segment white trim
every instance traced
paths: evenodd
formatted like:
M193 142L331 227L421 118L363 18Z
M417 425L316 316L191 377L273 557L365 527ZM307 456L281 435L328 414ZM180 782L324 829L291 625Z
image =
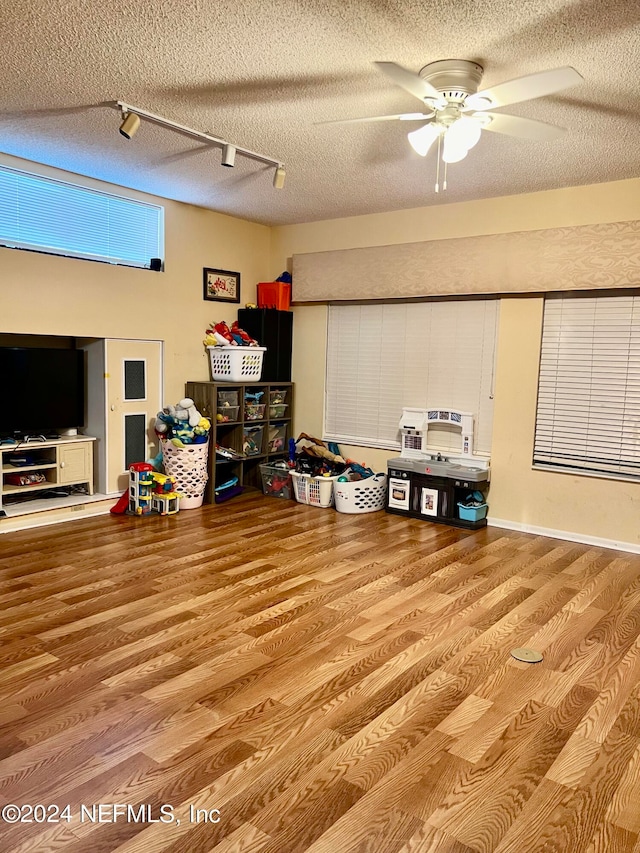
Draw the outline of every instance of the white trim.
M566 531L552 529L496 518L489 516L487 520L488 526L511 530L588 545L622 551L631 553L640 554L640 544L628 542L623 542Z

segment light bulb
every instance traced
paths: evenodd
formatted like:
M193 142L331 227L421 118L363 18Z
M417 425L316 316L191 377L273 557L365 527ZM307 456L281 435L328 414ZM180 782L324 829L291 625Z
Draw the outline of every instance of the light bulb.
M433 122L425 125L417 130L413 131L408 134L408 139L412 147L419 155L425 157L431 147L442 131L441 127Z
M448 163L453 163L461 161L472 147L476 145L480 138L482 129L482 123L473 119L465 117L461 117L448 128L444 137L443 160Z
M468 148L464 145L460 144L455 138L455 136L451 137L449 129L444 136L444 141L442 159L446 163L455 163L464 159L468 152Z

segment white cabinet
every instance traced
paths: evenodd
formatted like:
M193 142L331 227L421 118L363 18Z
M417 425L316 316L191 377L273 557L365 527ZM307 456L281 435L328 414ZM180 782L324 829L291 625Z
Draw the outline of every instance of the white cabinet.
M0 470L1 474L0 495L0 511L4 499L13 495L24 495L61 486L84 485L89 495L93 495L93 459L92 444L96 439L85 436L75 436L40 442L26 442L19 445L0 445ZM20 479L34 480L25 484L19 483Z

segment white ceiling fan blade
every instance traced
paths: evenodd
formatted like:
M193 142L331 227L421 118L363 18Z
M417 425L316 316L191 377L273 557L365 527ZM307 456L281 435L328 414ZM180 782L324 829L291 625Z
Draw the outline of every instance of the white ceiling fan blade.
M432 112L427 114L421 113L409 113L393 115L388 115L364 117L340 120L332 120L317 122L313 123L317 125L336 124L344 124L383 121L395 120L406 121L423 121L431 117L435 114Z
M465 101L464 110L482 110L505 106L540 97L550 95L581 82L584 78L571 66L566 66L528 75L496 85L468 96Z
M559 138L565 133L566 129L559 126L518 116L504 114L483 112L478 115L490 119L489 123L483 123L483 129L515 137L540 141L551 141Z
M440 92L433 86L417 74L408 70L397 64L392 62L375 62L376 67L389 77L394 83L419 99L423 101L427 98L435 100L440 105L445 106L446 104Z

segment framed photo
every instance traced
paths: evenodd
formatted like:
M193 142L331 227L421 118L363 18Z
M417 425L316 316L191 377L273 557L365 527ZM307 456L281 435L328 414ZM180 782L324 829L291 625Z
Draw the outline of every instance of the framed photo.
M438 514L438 499L439 495L437 489L431 489L423 487L421 490L421 504L420 509L422 515L435 516Z
M240 273L231 271L208 268L203 268L203 296L204 300L236 303L240 303Z

